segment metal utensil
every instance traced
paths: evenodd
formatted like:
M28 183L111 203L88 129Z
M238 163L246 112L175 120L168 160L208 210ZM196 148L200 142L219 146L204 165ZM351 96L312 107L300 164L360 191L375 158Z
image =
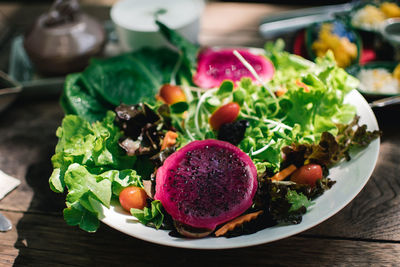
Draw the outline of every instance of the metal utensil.
M0 212L0 232L4 232L8 231L12 229L12 225L9 219L8 219L3 215Z
M351 10L354 4L351 3L345 3L347 4L330 5L317 7L307 8L284 12L280 13L276 15L271 15L265 18L261 23L259 27L259 31L262 36L267 38L271 38L281 34L290 32L304 28L314 23L320 22L333 19L338 13L347 12Z
M378 107L382 107L395 104L399 104L400 102L400 95L396 96L394 96L380 99L369 103L369 106L372 108Z

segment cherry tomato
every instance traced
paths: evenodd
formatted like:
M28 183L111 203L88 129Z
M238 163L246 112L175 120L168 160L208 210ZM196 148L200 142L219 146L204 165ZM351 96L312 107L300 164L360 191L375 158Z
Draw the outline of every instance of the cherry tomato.
M214 130L218 130L222 124L234 122L238 116L240 111L240 105L234 102L231 102L220 107L216 110L214 111L209 120L209 122L211 126Z
M183 91L179 86L167 84L164 84L161 88L159 92L159 95L166 104L171 105L180 102L186 101L186 97Z
M144 189L134 186L129 186L122 190L119 196L119 200L121 205L126 211L130 211L131 208L142 209L146 206L147 202L146 201L147 195Z
M321 166L317 164L308 164L301 167L292 174L290 180L297 183L302 184L308 184L313 187L318 179L319 179L323 178L323 174Z

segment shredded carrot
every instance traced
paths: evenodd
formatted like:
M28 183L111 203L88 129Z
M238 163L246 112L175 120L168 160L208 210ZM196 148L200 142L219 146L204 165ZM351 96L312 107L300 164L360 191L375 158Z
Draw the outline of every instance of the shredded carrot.
M281 88L279 88L279 89L275 91L275 95L278 97L282 96L283 95L287 92L287 89L283 87Z
M263 211L261 211L263 210L255 212L246 214L238 217L230 221L225 224L215 232L216 237L224 235L229 231L231 231L237 227L258 217Z
M304 83L299 80L296 80L296 85L303 88L305 92L309 92L310 90L308 86Z
M168 131L165 136L162 143L161 150L163 150L174 145L176 142L176 138L177 140L178 135L177 133L172 131Z
M271 179L275 181L281 181L283 180L294 172L297 168L295 165L291 164L291 165L284 169L274 175Z

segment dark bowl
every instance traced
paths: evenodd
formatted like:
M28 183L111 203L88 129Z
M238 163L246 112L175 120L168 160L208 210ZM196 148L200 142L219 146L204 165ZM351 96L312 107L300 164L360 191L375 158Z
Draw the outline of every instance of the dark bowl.
M366 6L371 5L375 7L378 7L378 4L376 2L372 1L366 1L362 2L358 2L348 14L348 22L351 27L356 30L361 34L363 35L365 34L369 36L372 36L378 33L378 31L374 29L357 25L355 25L353 19L356 13L365 8Z
M379 33L379 29L376 29L367 27L360 25L356 25L353 23L353 19L357 12L358 12L363 9L367 6L370 5L379 8L380 4L385 3L394 3L400 6L400 1L394 0L378 0L374 1L368 0L366 1L359 1L355 3L353 8L352 9L347 15L347 19L350 25L355 29L360 32L369 33Z
M377 69L379 68L384 69L390 72L394 72L393 71L399 63L398 62L390 61L377 61L375 62L371 62L364 65L360 65L358 64L351 66L345 70L349 73L357 78L358 73L363 69ZM364 95L370 98L376 98L393 96L399 94L395 94L380 92L371 92L363 90L360 88L357 89Z
M368 5L371 5L379 8L380 3L389 2L394 3L400 6L400 1L380 0L374 1L368 0L370 1L360 1L356 2L356 3L351 11L347 13L346 20L351 27L360 34L361 38L364 43L372 46L376 42L380 42L384 41L380 32L380 27L376 28L370 28L365 26L359 25L355 25L353 20L357 12L358 12L364 8Z

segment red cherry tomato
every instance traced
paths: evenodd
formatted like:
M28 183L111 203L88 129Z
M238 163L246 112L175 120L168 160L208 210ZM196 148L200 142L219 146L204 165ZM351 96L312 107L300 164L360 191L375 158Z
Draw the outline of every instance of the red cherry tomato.
M291 176L290 180L297 183L302 184L307 184L313 187L318 179L322 179L323 177L322 167L320 165L316 164L308 164L301 167L294 172Z
M180 102L186 101L186 97L183 91L179 86L167 84L164 84L161 88L159 92L159 95L166 104L171 105Z
M238 116L240 111L240 105L234 102L231 102L220 107L215 111L214 111L209 120L209 122L211 126L214 130L218 130L222 124L234 122Z
M119 200L121 205L126 211L130 211L131 208L142 209L146 206L147 202L146 203L147 195L145 191L145 190L139 187L133 186L129 186L122 190L119 196Z

